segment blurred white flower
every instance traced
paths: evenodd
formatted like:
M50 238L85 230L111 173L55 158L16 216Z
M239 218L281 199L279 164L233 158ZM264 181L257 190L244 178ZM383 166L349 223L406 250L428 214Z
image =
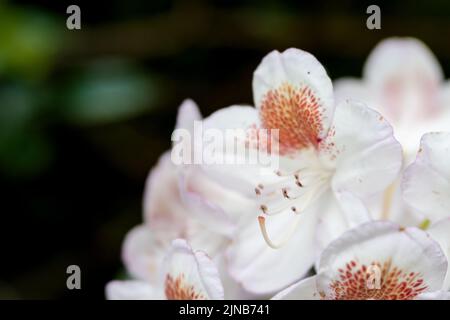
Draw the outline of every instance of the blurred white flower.
M365 102L385 116L393 126L395 136L403 147L406 166L412 161L414 156L418 152L421 137L428 132L448 130L450 126L450 82L444 82L444 76L438 61L431 51L419 40L412 38L390 38L381 42L372 52L367 59L363 72L363 79L345 78L336 80L334 84L336 98L340 101L348 98L357 99ZM421 214L403 202L400 186L401 179L398 180L381 193L365 200L371 215L374 219L386 219L395 221L403 225L419 226L423 219Z
M419 148L420 139L426 132L447 130L450 125L450 82L444 82L444 76L438 61L429 48L419 40L412 38L389 38L378 44L367 59L363 72L363 79L344 78L335 81L334 85L336 97L338 101L350 98L362 100L385 116L393 126L395 136L403 146L407 159L411 159Z

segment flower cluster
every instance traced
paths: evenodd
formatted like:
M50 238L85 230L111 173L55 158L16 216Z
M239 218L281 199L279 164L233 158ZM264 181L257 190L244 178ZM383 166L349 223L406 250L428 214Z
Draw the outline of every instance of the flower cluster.
M444 82L441 68L431 52L418 39L386 39L374 49L365 65L363 79L339 79L333 84L320 62L310 53L297 49L269 53L255 70L253 80L254 106L235 105L221 109L203 120L196 103L187 99L179 108L176 127L190 133L194 144L200 139L196 124L218 136L231 128L241 134L231 137L225 134L224 143L240 140L244 148L212 148L206 144L199 148L182 148L174 143L173 149L162 156L148 177L144 197L144 222L129 232L123 243L123 261L132 279L107 283L106 290L107 299L450 299L450 132L444 132L450 128L450 85ZM204 156L221 154L222 163L173 163L174 149L189 153L190 160L199 152ZM252 149L276 153L277 170L257 163L245 163L246 153ZM263 147L261 132L276 132L277 144ZM225 161L237 157L244 161L235 163Z

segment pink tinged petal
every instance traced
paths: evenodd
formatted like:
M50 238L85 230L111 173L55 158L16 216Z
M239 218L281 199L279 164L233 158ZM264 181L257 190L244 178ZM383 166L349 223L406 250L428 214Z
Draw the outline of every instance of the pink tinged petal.
M323 299L412 299L421 293L438 290L442 288L448 264L447 260L438 243L431 239L429 235L420 229L414 228L403 229L394 223L378 221L365 224L347 232L332 243L323 253L317 277L317 287Z
M193 251L186 241L181 239L177 239L172 242L172 247L165 261L165 269L164 290L166 298L170 300L202 300L209 299L216 300L223 299L224 295L223 287L219 275L219 273L215 265L205 253L201 251Z
M175 129L171 137L172 145L171 155L177 165L185 165L192 164L194 152L193 147L194 130L197 124L201 123L202 117L198 108L194 101L187 99L179 106Z
M151 171L147 179L145 186L143 202L144 212L144 219L153 229L164 229L173 231L168 235L168 239L172 238L185 228L186 222L186 210L181 200L179 193L179 187L177 169L171 161L169 151L161 156L156 166Z
M288 153L312 146L316 148L318 144L326 135L331 123L334 111L334 105L332 83L325 70L315 57L304 51L292 48L283 52L273 51L266 56L255 71L253 79L253 91L255 104L260 113L261 124L263 128L272 129L279 129L280 145L280 152Z
M129 231L124 240L122 250L122 259L128 272L135 278L143 280L153 284L157 283L159 274L167 247L158 238L158 234L150 230L148 226L144 225L140 225Z
M380 106L384 107L384 114L395 123L409 123L421 121L421 117L434 113L438 104L439 85L443 78L441 67L433 54L421 41L411 38L391 38L381 42L371 53L364 68L364 77L373 92L378 93Z
M404 174L402 189L404 198L407 203L422 213L431 220L434 221L450 216L450 133L431 133L426 135L422 138L421 147L415 162L407 168Z
M283 290L273 297L272 300L317 300L321 298L317 290L316 281L316 276L313 276L302 280L294 284Z
M402 166L402 147L394 138L392 128L380 114L360 103L349 101L337 105L333 126L326 139L322 142L320 151L322 160L335 168L335 173L331 183L334 191L348 191L361 198L367 197L383 190L395 180Z
M433 292L429 292L423 293L417 296L416 300L450 300L450 292L446 291L437 291Z
M105 290L106 299L111 300L158 300L163 298L161 294L161 288L157 288L152 286L145 281L129 280L127 281L112 281L107 284Z
M304 212L297 215L288 209L282 214L266 218L267 233L279 243L283 238L291 236L289 240L284 245L277 249L269 247L262 236L258 223L255 218L242 224L228 250L227 257L230 274L237 282L241 283L245 290L255 294L264 295L273 294L305 276L313 265L315 258L315 241L314 236L317 223L317 216L313 210L321 210L321 205L328 205L319 199L314 206Z
M197 105L194 101L190 99L185 99L178 109L177 119L175 128L178 129L182 128L193 132L194 128L194 121L202 121L202 116Z
M450 218L446 218L433 224L427 231L431 236L435 240L439 243L444 253L449 260L450 258ZM445 281L443 287L444 290L450 290L450 268L447 272Z

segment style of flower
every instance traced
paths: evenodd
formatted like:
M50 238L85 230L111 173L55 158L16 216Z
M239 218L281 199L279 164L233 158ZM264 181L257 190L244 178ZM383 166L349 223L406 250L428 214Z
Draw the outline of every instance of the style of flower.
M450 299L449 285L444 282L448 266L448 261L439 244L430 237L426 232L414 227L405 229L391 222L383 221L366 223L345 233L326 248L321 257L317 275L302 280L277 294L273 299L297 300L310 299L343 300L400 300L423 299ZM450 239L450 224L446 224L446 237Z

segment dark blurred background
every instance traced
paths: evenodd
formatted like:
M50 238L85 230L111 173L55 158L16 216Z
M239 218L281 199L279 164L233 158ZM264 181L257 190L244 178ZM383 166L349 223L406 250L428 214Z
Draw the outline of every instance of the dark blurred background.
M141 221L141 199L146 175L163 151L170 147L170 134L175 122L177 107L185 97L194 98L205 115L233 103L252 103L251 74L264 55L274 49L297 47L313 53L325 66L333 79L347 75L360 76L365 58L378 41L389 36L414 36L424 41L439 58L447 77L450 73L450 4L449 0L419 1L263 1L259 0L173 1L0 1L0 249L0 298L104 298L104 283L123 274L120 258L121 241L128 230ZM82 289L69 291L66 287L66 267L72 264L80 265L82 272ZM66 29L66 9L71 3L81 6L82 30ZM371 3L381 6L382 30L366 29L366 9Z

